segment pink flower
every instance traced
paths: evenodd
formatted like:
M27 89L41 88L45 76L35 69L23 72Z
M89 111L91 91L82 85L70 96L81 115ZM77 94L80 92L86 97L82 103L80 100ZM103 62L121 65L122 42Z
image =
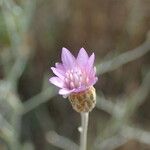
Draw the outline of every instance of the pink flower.
M53 77L49 79L50 82L60 88L59 93L59 94L64 96L65 97L69 96L72 93L76 93L81 92L86 90L95 84L98 79L96 76L96 68L92 65L94 65L95 56L94 53L89 57L87 53L84 48L81 48L78 54L77 58L76 58L72 55L68 49L64 48L62 48L62 52L61 57L62 63L57 63L56 62L55 67L51 67L51 68L53 72L56 76Z

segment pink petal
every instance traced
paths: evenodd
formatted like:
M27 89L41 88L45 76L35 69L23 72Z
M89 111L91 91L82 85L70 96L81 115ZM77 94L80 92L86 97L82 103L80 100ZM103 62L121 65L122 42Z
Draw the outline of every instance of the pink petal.
M84 66L86 65L89 58L87 53L85 49L83 48L81 48L78 54L77 59L78 64L80 64Z
M93 52L92 54L89 58L88 60L88 64L89 68L92 68L94 63L95 58L95 54Z
M75 57L71 54L69 50L65 48L62 48L62 53L61 57L63 64L66 69L69 69L73 67L75 62Z
M91 69L87 70L88 76L91 77L95 77L96 73L96 67L92 67Z
M94 53L89 57L88 62L85 69L87 71L87 75L88 73L90 75L92 72L92 75L95 71L94 72L94 68L93 64L94 66L95 54Z
M97 79L99 78L96 77L92 78L88 84L88 86L92 86L99 80Z
M74 92L79 93L77 92L81 92L87 89L89 87L83 85L83 86L77 88L77 90L76 88Z
M65 69L63 65L64 64L59 63L55 63L56 68L60 70L65 71Z
M63 88L64 84L62 80L60 78L56 77L53 77L49 79L50 82L55 85L61 88Z
M60 95L69 95L73 90L64 89L60 89L59 92Z
M54 74L63 80L64 78L65 72L59 69L52 67L51 68Z

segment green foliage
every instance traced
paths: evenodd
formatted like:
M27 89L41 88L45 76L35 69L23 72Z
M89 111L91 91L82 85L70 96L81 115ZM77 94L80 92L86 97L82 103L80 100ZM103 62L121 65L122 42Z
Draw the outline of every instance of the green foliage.
M5 22L2 12L0 12L0 46L7 45L10 43L9 37L7 31Z

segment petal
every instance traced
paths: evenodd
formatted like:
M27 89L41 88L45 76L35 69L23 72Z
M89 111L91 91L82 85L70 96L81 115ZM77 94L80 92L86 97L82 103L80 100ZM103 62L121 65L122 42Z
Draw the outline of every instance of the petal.
M49 79L50 82L58 87L63 88L64 84L62 80L60 78L56 77L53 77Z
M72 90L66 89L62 88L64 89L60 89L59 92L60 95L68 95L72 92L74 91Z
M88 60L88 64L87 64L85 69L89 75L90 74L93 72L94 72L94 65L93 67L94 64L95 56L94 52L89 58Z
M92 86L98 81L98 77L93 77L95 78L92 78L88 84L88 86Z
M63 80L64 78L65 72L59 69L52 67L51 68L54 74Z
M88 64L89 68L92 68L94 63L95 58L95 54L93 52L92 54L89 58L88 60Z
M95 77L96 73L96 67L94 67L90 69L88 73L88 76L91 77Z
M61 57L63 64L66 69L69 69L73 67L75 62L75 57L71 54L69 50L65 48L62 48L62 53Z
M87 53L85 49L83 48L81 48L78 54L77 59L78 64L81 64L82 66L86 65L89 58Z
M74 92L79 93L77 92L81 92L87 89L88 87L84 85L80 87L77 88L77 90L76 88Z
M55 63L55 66L57 69L65 71L65 69L63 65L64 64L59 63Z

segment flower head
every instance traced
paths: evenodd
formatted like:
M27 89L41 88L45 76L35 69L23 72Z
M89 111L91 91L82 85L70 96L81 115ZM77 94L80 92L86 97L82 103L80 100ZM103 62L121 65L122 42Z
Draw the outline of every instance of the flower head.
M78 54L77 58L76 58L72 55L68 49L64 48L62 48L62 52L61 57L62 63L57 63L56 62L55 67L51 67L51 68L53 72L56 76L53 77L49 79L50 82L60 88L59 93L59 94L64 96L65 97L69 96L72 93L77 93L82 92L88 89L95 84L98 78L96 76L96 68L94 67L94 63L95 57L94 53L89 57L87 53L84 48L81 48Z

